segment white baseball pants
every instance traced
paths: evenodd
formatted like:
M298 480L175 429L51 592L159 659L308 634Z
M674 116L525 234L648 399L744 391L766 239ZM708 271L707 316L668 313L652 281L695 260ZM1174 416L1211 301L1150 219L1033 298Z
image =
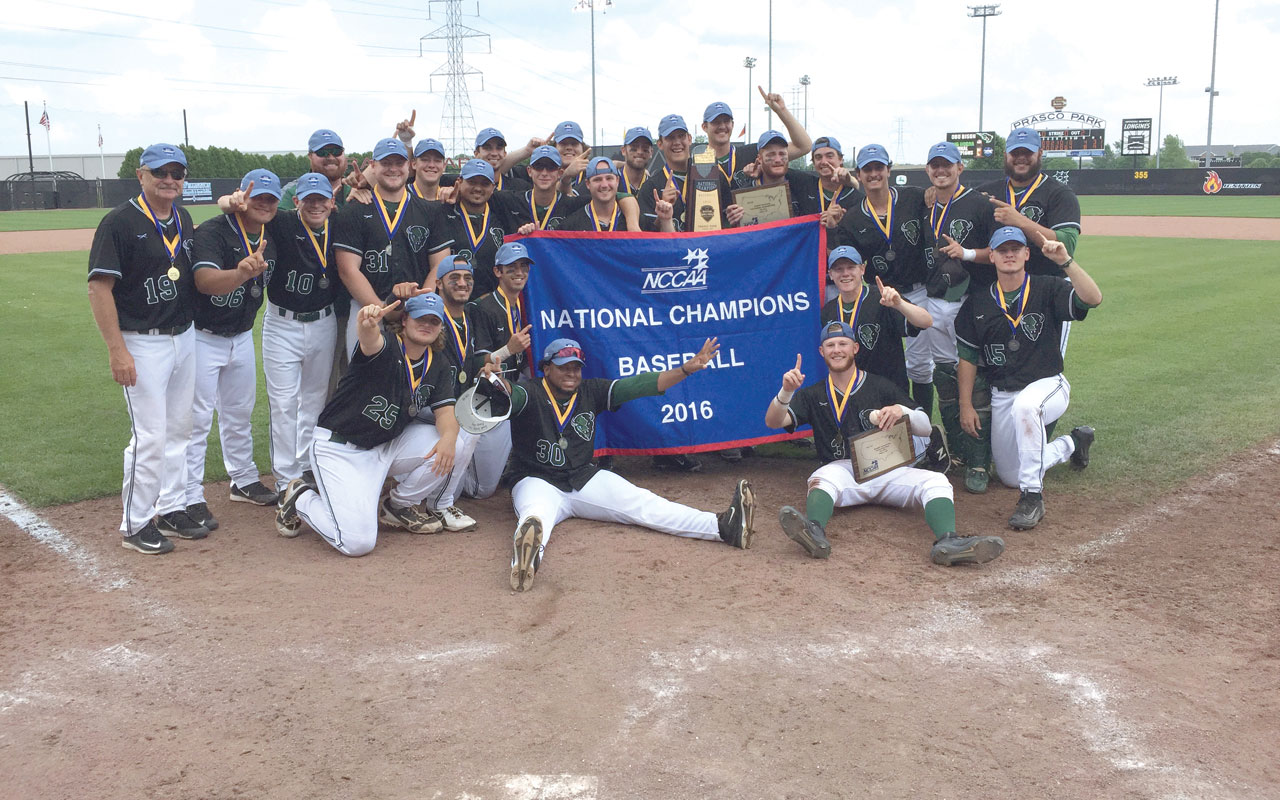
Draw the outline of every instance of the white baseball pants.
M511 450L510 421L504 420L486 433L476 436L460 431L459 435L458 460L449 484L440 502L440 508L451 507L459 496L483 499L493 495L499 484ZM463 435L470 438L472 451L467 462L462 462Z
M338 331L336 317L332 315L304 323L280 314L278 307L268 302L263 322L262 343L263 367L269 401L272 469L278 486L284 486L310 467L309 449L315 423L326 402Z
M953 492L950 482L941 473L910 467L901 467L864 483L855 481L851 459L829 462L813 472L807 481L809 490L820 489L834 498L836 508L871 504L902 508L922 508L932 500L940 498L953 499Z
M131 424L130 441L123 453L122 516L120 530L125 537L135 534L157 515L185 509L186 453L191 434L195 373L195 332L189 328L181 334L170 336L123 332L124 342L135 362L136 385L122 388Z
M955 320L963 302L949 302L942 298L926 297L923 306L933 318L933 326L918 334L917 339L925 341L928 353L928 362L914 374L908 369L909 379L916 382L932 382L932 369L938 363L958 363L958 356L955 329ZM926 365L929 371L927 378L923 377Z
M186 505L204 502L203 486L208 436L212 426L213 412L217 410L219 432L224 466L234 485L243 487L259 480L260 474L254 461L251 418L256 398L256 354L252 331L246 331L233 337L224 337L195 330L195 392L192 410L191 438L187 448Z
M1044 474L1048 469L1069 459L1075 448L1074 440L1068 435L1061 436L1050 442L1046 442L1045 426L1061 417L1068 407L1070 387L1064 376L1060 374L1033 382L1019 392L1010 392L992 388L992 417L991 448L997 476L1007 486L1034 492L1042 492Z
M920 383L932 383L933 364L932 345L927 335L930 331L926 329L913 337L906 337L904 351L906 371L910 381ZM924 284L914 284L911 289L902 293L904 299L924 309L929 299Z

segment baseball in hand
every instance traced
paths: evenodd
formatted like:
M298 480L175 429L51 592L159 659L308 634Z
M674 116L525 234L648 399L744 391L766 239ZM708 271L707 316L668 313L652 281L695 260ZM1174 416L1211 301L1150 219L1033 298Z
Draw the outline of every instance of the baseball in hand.
M872 410L868 416L869 420L873 426L879 426L880 410Z

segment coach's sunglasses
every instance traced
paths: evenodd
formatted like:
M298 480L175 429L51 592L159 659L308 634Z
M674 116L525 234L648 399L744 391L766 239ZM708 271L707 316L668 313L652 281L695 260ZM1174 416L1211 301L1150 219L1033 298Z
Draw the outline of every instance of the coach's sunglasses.
M581 348L577 347L564 347L552 354L550 359L563 358L575 358L583 361L583 352Z
M158 168L150 168L149 171L154 177L161 179L166 178L170 178L174 180L184 180L186 176L186 168L179 165L165 166Z
M342 147L335 145L327 145L316 151L316 155L323 157L338 157L344 154L344 150Z

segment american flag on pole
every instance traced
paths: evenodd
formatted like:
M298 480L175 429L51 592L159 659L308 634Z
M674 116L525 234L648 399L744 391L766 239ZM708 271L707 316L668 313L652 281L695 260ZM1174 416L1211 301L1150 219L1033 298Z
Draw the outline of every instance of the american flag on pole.
M99 126L98 135L98 144L99 148L103 148L104 142L101 131Z
M47 109L45 109L39 121L39 124L45 127L47 131L51 129L51 125L49 117L47 113Z

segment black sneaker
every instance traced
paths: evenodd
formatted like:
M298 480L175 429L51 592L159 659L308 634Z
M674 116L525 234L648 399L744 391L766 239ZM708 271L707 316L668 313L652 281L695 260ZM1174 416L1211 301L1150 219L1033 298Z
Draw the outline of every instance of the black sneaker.
M288 538L293 538L299 535L303 523L296 510L296 503L303 492L316 490L302 479L295 479L289 483L281 497L277 509L275 522L278 533L282 536Z
M684 454L674 454L672 455L657 455L653 457L653 466L660 469L691 473L696 473L702 470L702 463L695 458Z
M789 538L803 546L812 558L824 559L830 556L831 548L823 527L820 523L807 518L795 508L790 506L785 506L780 509L779 520L783 530Z
M743 457L743 448L729 448L716 453L725 461L731 463L736 463L741 461Z
M754 494L749 482L744 479L737 482L730 506L726 511L717 514L720 539L726 543L744 550L749 548L753 534Z
M211 532L215 530L219 527L219 523L209 510L206 502L189 505L185 510L188 516L196 523L202 525Z
M1023 490L1014 512L1009 521L1010 527L1016 530L1028 530L1035 527L1044 517L1045 511L1042 493Z
M175 535L183 539L195 540L205 538L209 533L209 529L191 518L184 509L157 517L154 523L160 532Z
M989 562L1000 556L1005 546L1002 538L994 536L960 536L952 532L936 542L931 549L931 559L934 564L945 566L953 566L969 564L981 564Z
M917 460L916 465L920 468L945 474L951 466L951 457L944 430L940 425L934 424L931 429L929 441L924 453Z
M532 586L541 561L544 548L542 541L542 523L538 517L530 517L516 531L513 541L513 554L511 567L510 584L513 590L521 592L529 590Z
M122 546L144 554L164 554L172 551L175 546L171 541L161 534L155 523L151 521L133 535L122 538Z
M278 493L269 489L258 480L242 488L232 483L230 490L230 500L237 502L246 502L261 506L275 505L278 500Z
M598 467L603 470L614 470L614 457L606 455L598 458L596 462Z
M1096 437L1095 430L1089 426L1078 426L1069 433L1075 444L1075 449L1070 458L1073 466L1080 470L1087 467L1090 461L1089 450Z

